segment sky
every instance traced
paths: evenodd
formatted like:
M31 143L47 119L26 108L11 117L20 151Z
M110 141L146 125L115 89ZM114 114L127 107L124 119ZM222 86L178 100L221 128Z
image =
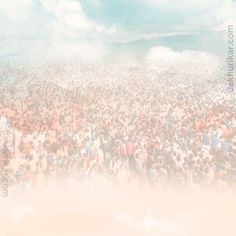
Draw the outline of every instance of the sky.
M108 60L115 58L146 58L156 48L164 47L175 52L195 51L211 53L223 58L226 50L227 25L236 23L236 1L228 0L117 0L7 0L0 0L0 61L38 62L44 60L75 58L83 61L94 62Z

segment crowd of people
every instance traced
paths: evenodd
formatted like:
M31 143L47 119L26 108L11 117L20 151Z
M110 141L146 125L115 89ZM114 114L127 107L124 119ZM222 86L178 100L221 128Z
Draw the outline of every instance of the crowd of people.
M197 75L182 68L175 70L171 68L157 71L149 68L142 64L121 69L118 65L90 67L71 66L66 68L61 65L48 65L38 73L34 70L18 69L8 66L1 68L1 89L0 112L1 142L0 153L1 171L7 167L9 183L23 188L40 185L52 181L71 179L75 181L109 179L115 184L131 182L136 183L150 183L154 185L176 184L192 186L225 186L234 185L236 177L236 100L234 95L225 90L224 80L219 72L203 71ZM4 158L8 160L6 164L2 164Z

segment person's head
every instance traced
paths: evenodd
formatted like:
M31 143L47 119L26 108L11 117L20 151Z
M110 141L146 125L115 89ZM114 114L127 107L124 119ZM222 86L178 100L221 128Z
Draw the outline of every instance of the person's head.
M181 158L179 154L176 159L178 162L182 159Z

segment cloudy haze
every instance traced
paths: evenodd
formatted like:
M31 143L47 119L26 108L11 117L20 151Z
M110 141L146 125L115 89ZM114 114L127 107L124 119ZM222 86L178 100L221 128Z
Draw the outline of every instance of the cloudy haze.
M178 51L190 50L201 51L208 51L222 56L224 53L225 30L227 29L227 25L235 22L235 18L234 13L236 9L235 2L228 0L207 0L193 1L181 0L175 1L165 0L122 0L116 1L94 0L7 0L0 0L0 60L21 61L21 62L47 59L75 57L82 60L89 61L99 61L109 58L115 58L120 55L124 56L128 55L133 57L142 56L149 54L153 47L158 46L168 47Z

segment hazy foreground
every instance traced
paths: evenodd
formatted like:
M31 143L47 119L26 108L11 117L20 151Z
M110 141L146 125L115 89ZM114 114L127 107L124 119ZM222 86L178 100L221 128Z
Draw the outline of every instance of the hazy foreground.
M14 196L10 196L6 199L1 198L0 206L1 235L45 236L96 235L156 235L177 236L175 235L192 236L198 235L205 236L231 236L235 235L236 229L235 219L236 215L236 199L235 194L226 192L206 191L195 191L177 190L173 188L167 188L154 191L147 187L139 188L130 187L122 188L115 188L107 186L92 187L87 184L81 184L73 187L65 186L61 188L55 186L51 186L46 189L25 192Z

